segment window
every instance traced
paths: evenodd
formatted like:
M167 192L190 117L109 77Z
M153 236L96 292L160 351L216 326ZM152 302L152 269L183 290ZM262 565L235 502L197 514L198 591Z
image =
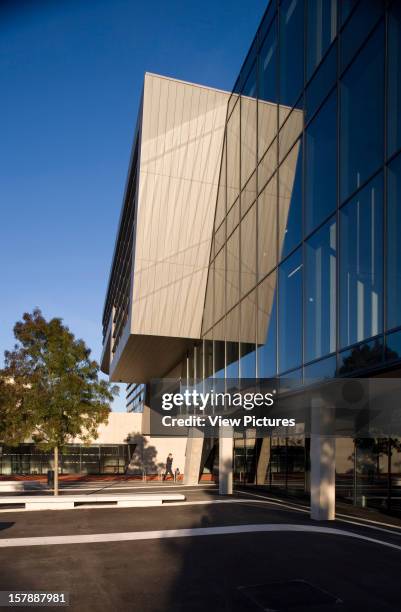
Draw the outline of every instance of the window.
M378 334L382 331L382 277L383 255L383 232L382 175L372 181L340 211L340 344L344 347Z
M302 139L300 139L279 168L279 258L282 259L294 248L298 245L301 240L302 232Z
M258 201L258 274L260 280L276 266L277 260L277 175L275 175L259 196Z
M226 379L237 379L239 375L239 305L229 312L226 318Z
M314 76L308 85L306 92L305 111L307 120L313 115L319 106L336 82L337 70L337 43L335 43L329 52Z
M375 25L383 14L384 4L381 0L363 0L356 9L345 27L341 36L341 66L343 70L369 35Z
M304 308L305 316L305 361L315 360L335 351L336 345L336 224L334 218L329 221L305 243L305 304Z
M227 211L231 206L231 205L239 195L240 169L240 105L238 101L227 123Z
M388 191L387 214L387 328L390 329L401 325L401 155L398 155L388 167Z
M300 95L303 84L304 48L304 5L303 0L284 0L280 6L280 87L280 104L290 110ZM284 121L286 113L281 119Z
M276 304L276 293L277 275L275 270L258 287L258 315L257 320L258 364L258 378L264 378L275 377L277 368L276 351L276 337L277 339L276 326L277 313Z
M258 87L258 96L259 100L258 105L258 137L259 159L261 158L275 136L277 131L277 26L276 19L271 26L260 51L258 69L259 78Z
M381 164L383 160L383 99L384 95L383 42L383 27L380 26L343 77L341 85L340 153L341 191L341 200L343 201L363 184Z
M240 264L239 257L239 226L237 228L228 240L226 248L227 250L227 268L226 277L227 307L227 311L239 301L239 268ZM218 271L216 265L216 285L218 284ZM216 286L216 291L218 290Z
M307 36L308 38L306 47L307 51L307 77L309 77L320 62L323 56L333 40L336 34L337 10L337 0L308 0L307 11Z
M336 207L337 161L337 130L336 113L337 109L336 92L333 93L308 127L306 133L306 190L305 194L306 218L306 233L309 233L334 211Z
M279 303L278 307L279 323L279 372L283 372L299 366L302 360L302 253L300 248L295 253L284 262L279 268Z
M393 2L389 11L388 22L388 155L390 156L401 148L401 80L400 76L401 68L401 2Z
M255 286L256 280L256 205L255 203L242 220L241 225L241 293L242 297L246 294Z
M240 305L240 374L241 378L255 378L256 374L256 289L253 292L243 299Z
M255 64L246 81L241 97L241 181L241 187L245 184L250 175L256 169L256 155L257 157L256 146L257 140L256 135L257 127L256 72Z

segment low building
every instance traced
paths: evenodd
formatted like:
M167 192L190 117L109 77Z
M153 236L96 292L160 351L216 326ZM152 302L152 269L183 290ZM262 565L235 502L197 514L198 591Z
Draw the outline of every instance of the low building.
M173 468L183 472L185 460L185 440L179 439L152 438L143 434L143 413L125 413L111 412L107 423L99 426L97 439L87 446L78 440L73 440L62 449L59 460L61 475L124 475L142 478L159 478L164 471L166 458L171 451L174 459ZM44 476L52 466L53 454L40 450L31 440L12 448L0 443L0 476Z

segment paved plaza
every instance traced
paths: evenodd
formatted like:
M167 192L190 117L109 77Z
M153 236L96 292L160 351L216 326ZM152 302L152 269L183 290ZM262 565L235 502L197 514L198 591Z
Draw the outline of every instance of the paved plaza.
M155 508L99 508L32 512L3 510L0 514L0 590L30 590L63 591L70 593L70 610L204 611L255 611L265 609L288 610L364 610L399 611L399 578L401 567L401 522L370 512L353 511L345 506L337 509L337 520L333 522L314 522L310 520L307 506L254 490L237 490L232 498L218 497L216 486L208 484L190 487L173 484L109 483L69 484L67 488L84 492L136 488L140 491L183 491L187 500Z

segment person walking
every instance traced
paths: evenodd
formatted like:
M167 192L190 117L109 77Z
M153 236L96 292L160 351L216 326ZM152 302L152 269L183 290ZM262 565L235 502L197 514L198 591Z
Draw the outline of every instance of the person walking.
M170 452L166 460L166 470L163 479L163 481L166 480L167 476L170 474L174 480L174 475L172 469L173 460L173 456Z

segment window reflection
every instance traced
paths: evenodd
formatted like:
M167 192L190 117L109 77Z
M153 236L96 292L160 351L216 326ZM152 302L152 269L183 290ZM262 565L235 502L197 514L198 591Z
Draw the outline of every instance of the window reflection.
M375 335L382 331L382 303L383 229L382 178L380 174L340 211L340 340L341 346L350 345Z
M308 34L307 47L307 77L309 77L320 62L324 54L333 40L336 34L337 10L337 0L308 0L307 13L307 30Z
M280 93L280 104L288 109L286 113L283 108L283 113L280 118L284 122L289 110L293 106L300 95L303 84L303 70L304 64L303 55L304 33L304 4L303 0L284 0L280 6L280 83L279 87Z
M306 135L306 233L308 234L335 210L336 205L337 163L337 113L336 92L333 93L307 128Z
M241 180L242 187L256 167L256 144L257 140L256 135L257 128L256 87L256 66L254 65L246 81L241 97Z
M388 166L388 190L387 213L387 328L390 329L401 325L401 154Z
M354 191L359 188L380 165L383 160L383 101L384 91L383 50L383 28L381 25L344 75L341 85L341 124L340 128L341 166L341 197L342 201Z
M318 231L306 242L305 255L305 361L311 361L335 351L336 343L336 225L334 217Z
M259 63L258 74L259 72L258 95L259 99L258 106L258 157L261 158L275 136L277 129L277 42L277 23L275 19L271 26L260 51Z
M255 203L242 220L241 225L241 296L245 295L255 286L256 280L256 205Z
M227 144L227 210L228 210L239 194L240 170L240 105L238 101L227 123L227 130L226 134Z
M257 321L258 363L258 378L267 378L276 376L277 363L276 356L276 321L277 317L276 302L276 293L277 275L274 270L258 287L258 314Z
M241 378L255 378L256 374L256 289L252 293L242 300L240 307L240 374Z
M276 266L277 260L277 173L268 184L259 196L258 201L258 275L260 279L262 278Z
M301 363L302 357L302 253L300 248L295 253L284 262L279 268L279 371L283 372L296 367Z
M282 259L301 241L302 231L302 139L300 139L279 168L279 258Z
M389 11L388 24L388 86L389 90L388 97L388 154L389 156L401 148L401 80L400 76L401 64L401 2L393 2Z

